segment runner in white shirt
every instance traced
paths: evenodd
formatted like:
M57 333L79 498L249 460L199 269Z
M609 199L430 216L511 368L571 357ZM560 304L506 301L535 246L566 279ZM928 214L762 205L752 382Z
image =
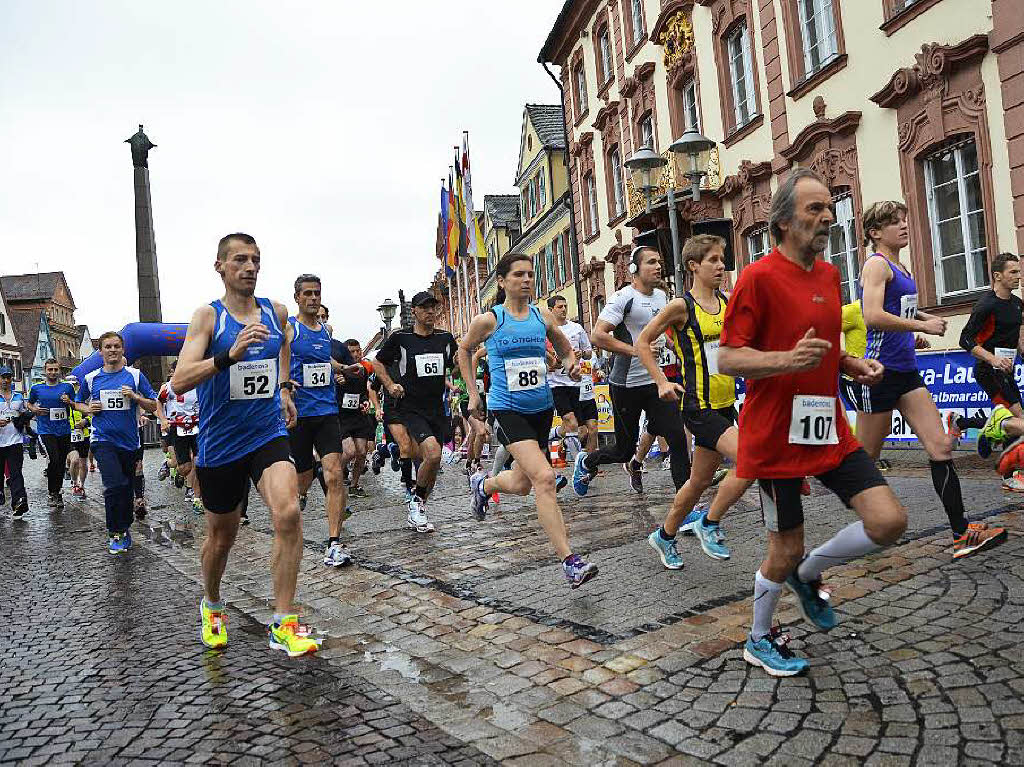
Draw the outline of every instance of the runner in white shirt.
M569 378L559 367L548 370L548 383L553 397L555 410L563 423L552 429L551 438L564 440L568 448L575 454L581 449L581 441L585 438L585 434L581 435L581 426L587 422L581 403L584 380L577 382ZM549 298L547 304L560 329L569 341L578 359L589 359L592 355L592 344L583 326L576 322L567 320L568 306L565 297L556 295ZM592 378L590 379L590 395L593 400ZM594 419L596 426L596 413Z

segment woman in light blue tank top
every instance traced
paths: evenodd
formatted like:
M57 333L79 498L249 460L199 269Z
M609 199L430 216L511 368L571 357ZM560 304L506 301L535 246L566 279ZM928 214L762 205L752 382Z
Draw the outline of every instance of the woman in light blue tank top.
M534 271L531 257L520 254L507 254L497 263L498 298L493 309L474 318L458 350L459 365L465 381L476 378L471 355L481 343L485 343L491 382L487 406L494 418L496 435L516 460L514 466L491 477L480 470L471 477L471 508L477 519L484 519L490 495L496 492L525 496L534 490L539 520L562 562L563 573L571 588L575 589L597 574L597 567L573 553L569 545L567 531L556 496L556 479L547 453L548 437L553 417L553 401L547 381L546 344L550 341L561 363L575 380L579 380L579 366L571 346L550 313L531 304L534 294ZM469 387L469 411L482 417L481 399L476 387Z
M860 294L865 323L868 329L866 358L878 360L885 368L881 382L873 386L862 386L857 402L856 435L871 458L877 462L884 442L893 427L892 412L897 409L903 417L896 423L901 437L912 429L929 456L933 484L947 514L954 537L954 552L959 546L965 554L972 551L971 535L965 517L960 483L952 462L952 440L944 430L939 412L918 371L915 348L927 348L930 344L915 333L943 336L946 326L945 320L919 311L916 282L899 260L900 250L908 245L907 208L902 202L877 202L864 213L863 226L865 243L874 249L862 268Z

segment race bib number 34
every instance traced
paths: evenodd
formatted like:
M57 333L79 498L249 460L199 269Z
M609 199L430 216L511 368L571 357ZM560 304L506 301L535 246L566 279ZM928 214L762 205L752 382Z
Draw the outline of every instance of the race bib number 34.
M278 383L277 378L277 360L250 360L237 363L229 368L230 372L230 400L244 400L265 399L273 397Z
M839 443L836 426L836 399L832 397L811 395L794 395L789 436L789 444L814 445L834 445Z
M432 353L428 354L419 354L415 356L416 371L418 377L430 377L443 375L444 366L443 354L439 353Z
M544 358L520 358L516 359L506 359L504 363L508 392L524 391L535 389L546 384L546 364Z
M106 411L129 410L131 405L130 401L123 393L121 389L115 389L111 390L101 390L99 393L102 410Z
M329 362L321 363L306 363L302 365L303 373L303 386L306 388L316 388L328 386L331 381L331 366Z

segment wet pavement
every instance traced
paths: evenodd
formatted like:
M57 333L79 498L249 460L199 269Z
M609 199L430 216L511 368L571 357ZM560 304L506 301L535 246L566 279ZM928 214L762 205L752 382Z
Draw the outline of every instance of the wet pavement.
M320 563L326 531L320 489L314 485L303 521L306 544L298 595L304 618L328 636L318 657L291 660L267 649L264 625L270 616L269 553L272 530L268 512L253 494L252 526L241 531L225 577L224 599L230 606L231 645L222 655L205 651L198 639L198 555L204 527L170 483L154 480L160 456L146 452L150 517L136 526L136 547L123 558L105 552L99 474L89 476L89 500L58 515L45 511L41 463L26 461L33 510L22 523L0 513L0 558L8 573L0 590L16 627L0 667L5 700L0 716L0 761L131 761L408 763L635 764L1024 764L1024 534L1019 497L1001 493L995 475L975 458L957 457L971 518L1007 525L1010 540L989 553L952 563L948 530L921 454L894 450L893 489L910 509L910 528L898 546L828 573L841 624L829 633L809 632L786 595L778 615L812 665L808 676L777 681L743 663L738 647L749 625L750 586L764 544L758 497L749 492L723 524L734 556L727 563L708 560L691 539L680 544L687 567L665 572L642 538L661 520L672 492L669 474L652 465L643 497L630 494L621 468L607 466L587 499L564 498L571 543L601 567L601 576L577 591L569 591L528 499L503 499L483 524L470 518L461 466L448 467L427 510L439 531L427 537L408 530L396 473L363 480L371 498L354 500L345 540L356 566L330 571ZM819 485L805 506L809 545L849 522L850 514Z

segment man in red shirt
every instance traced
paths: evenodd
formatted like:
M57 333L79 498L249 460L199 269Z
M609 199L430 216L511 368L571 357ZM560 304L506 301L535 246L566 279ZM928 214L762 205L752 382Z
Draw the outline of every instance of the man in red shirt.
M825 182L811 169L799 168L781 183L772 200L769 227L777 245L771 254L743 270L726 310L718 361L719 371L746 379L747 393L739 421L737 476L759 480L769 550L755 577L752 631L744 647L744 658L775 676L789 676L805 671L808 661L793 654L770 622L783 585L796 593L803 616L821 629L831 629L837 621L828 601L820 596L821 571L895 542L906 528L906 515L876 467L850 432L838 398L839 371L868 386L880 381L884 367L875 360L852 358L840 349L841 295L838 270L822 258L835 217L831 195ZM800 488L803 477L814 475L861 518L837 533L834 537L805 556L803 517Z

